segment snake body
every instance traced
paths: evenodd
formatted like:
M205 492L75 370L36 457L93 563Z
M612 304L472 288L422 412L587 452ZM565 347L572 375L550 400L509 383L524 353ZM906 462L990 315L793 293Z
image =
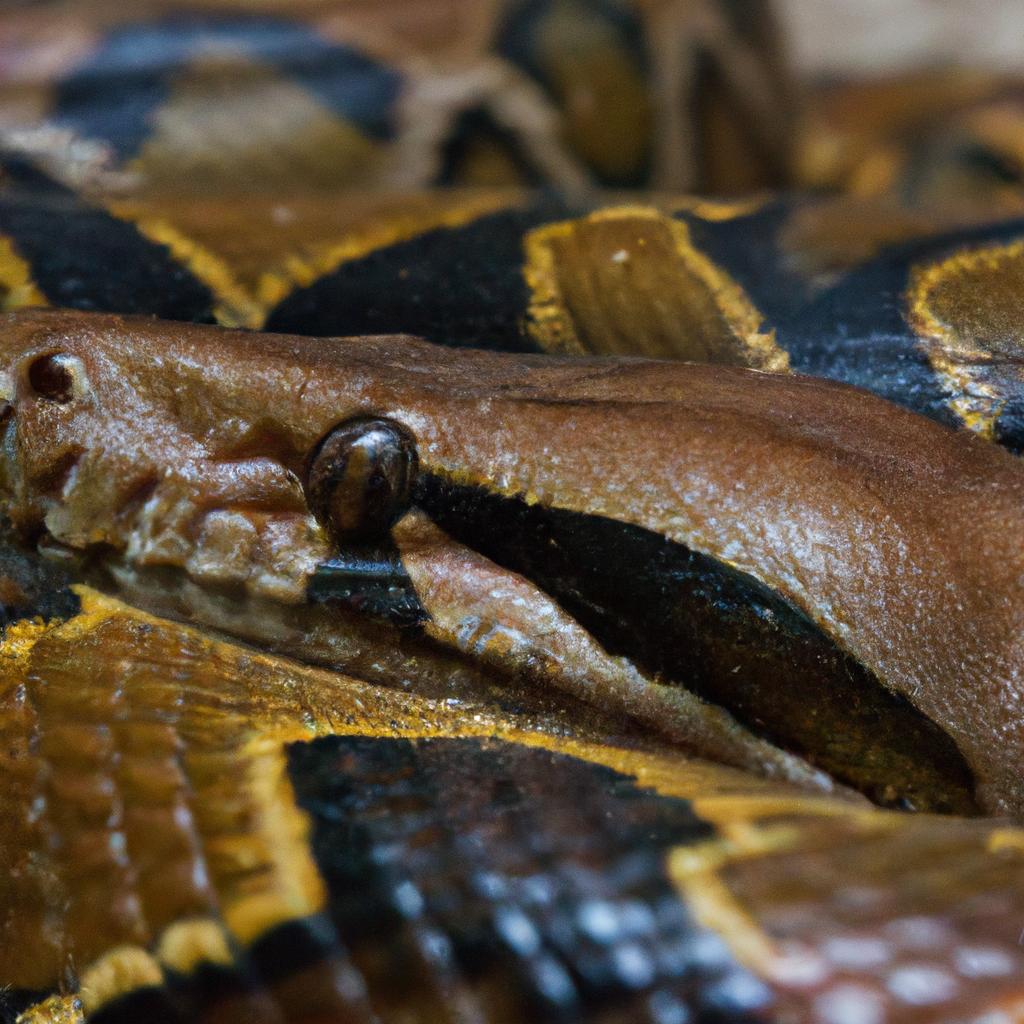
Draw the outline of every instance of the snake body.
M767 4L547 0L452 6L430 2L265 5L258 15L212 0L189 8L48 5L5 17L13 99L0 147L1 596L7 619L0 666L0 1020L27 1022L151 1020L280 1021L1008 1022L1024 1019L1021 649L1024 447L1018 324L1023 225L1008 217L839 195L595 195L594 185L736 193L793 180L795 110ZM945 153L927 189L952 172Z
M803 373L853 384L943 423L965 426L1016 451L1024 444L1020 360L1013 328L1022 227L1016 219L953 229L935 221L892 223L883 206L864 224L865 209L827 198L755 203L663 201L659 204L607 205L494 191L365 196L357 202L301 193L186 200L161 190L103 202L75 193L20 158L8 158L0 196L10 256L2 266L11 309L25 303L130 313L315 336L408 333L448 346L583 355L644 355ZM849 232L855 239L842 259L831 248L835 231Z

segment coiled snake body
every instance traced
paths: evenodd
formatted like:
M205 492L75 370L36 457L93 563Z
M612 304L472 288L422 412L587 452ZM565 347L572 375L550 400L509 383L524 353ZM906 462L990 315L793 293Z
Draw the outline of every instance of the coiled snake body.
M2 598L7 618L0 665L0 1015L4 1020L864 1022L1010 1022L1024 1019L1023 624L1024 428L1019 348L1022 223L961 208L914 205L913 181L941 190L948 154L908 174L902 207L844 195L756 193L798 175L792 95L766 5L578 0L460 5L411 1L243 11L225 2L124 12L101 3L5 13L6 109L0 183ZM974 156L968 168L995 209L1008 210L1005 174L994 189ZM598 196L595 185L662 191Z

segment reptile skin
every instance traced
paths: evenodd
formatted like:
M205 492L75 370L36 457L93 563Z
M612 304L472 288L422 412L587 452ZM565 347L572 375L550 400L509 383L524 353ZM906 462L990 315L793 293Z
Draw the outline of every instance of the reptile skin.
M0 821L0 1022L113 1024L127 1021L688 1024L1016 1024L1024 1019L1024 650L1024 374L1024 176L1019 169L1020 85L1009 76L949 73L798 94L770 4L729 0L294 0L113 3L49 0L0 12Z

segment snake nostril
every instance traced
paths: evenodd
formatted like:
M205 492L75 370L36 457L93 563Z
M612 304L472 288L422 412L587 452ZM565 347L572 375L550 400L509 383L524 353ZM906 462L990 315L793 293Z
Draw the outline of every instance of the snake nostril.
M63 353L51 353L37 357L32 361L28 368L27 376L29 385L37 396L63 404L69 402L74 396L76 388L76 369L80 365L78 359Z
M391 420L380 418L355 418L339 425L326 436L315 452L307 476L306 490L311 510L337 538L364 540L382 536L410 504L418 463L415 441L406 428Z

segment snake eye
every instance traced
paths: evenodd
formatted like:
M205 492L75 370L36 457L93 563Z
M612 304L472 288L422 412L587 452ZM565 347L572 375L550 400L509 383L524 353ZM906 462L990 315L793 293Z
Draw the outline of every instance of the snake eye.
M32 361L27 370L27 378L30 387L37 396L60 403L67 403L73 398L76 390L76 376L80 376L82 369L80 361L73 356L58 352L39 356Z
M408 507L418 465L415 442L411 434L399 424L388 419L358 418L342 423L327 435L314 454L307 478L307 496L312 512L337 538L351 540L381 537Z

